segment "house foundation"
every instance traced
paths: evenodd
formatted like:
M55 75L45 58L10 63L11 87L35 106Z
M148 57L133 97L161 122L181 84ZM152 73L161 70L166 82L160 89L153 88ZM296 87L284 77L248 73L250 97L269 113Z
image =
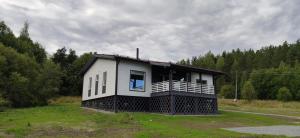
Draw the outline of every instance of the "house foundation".
M120 96L119 94L116 98L113 96L111 96L83 101L82 102L82 106L85 107L99 109L108 111L125 112L150 112L166 114L188 114L192 115L201 114L214 114L218 113L217 98L211 95L207 95L194 93L172 92L162 92L160 93L154 93L149 97ZM117 101L116 109L114 109L114 100L116 99Z

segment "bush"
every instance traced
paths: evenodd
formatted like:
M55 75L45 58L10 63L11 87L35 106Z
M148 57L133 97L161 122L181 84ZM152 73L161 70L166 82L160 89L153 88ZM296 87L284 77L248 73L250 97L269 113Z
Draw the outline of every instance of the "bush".
M2 96L1 94L0 97L0 112L3 112L8 105L8 103Z
M257 96L254 88L251 82L250 81L246 81L244 85L243 86L241 95L243 99L245 99L249 101L253 101L252 100L257 98Z
M299 89L295 95L295 99L297 100L300 100L300 91Z
M220 95L225 98L229 99L233 99L235 96L234 89L232 85L225 85L221 87L221 90Z
M48 60L42 64L38 64L36 61L25 54L21 54L11 48L6 47L0 44L0 88L0 92L11 107L26 107L44 105L48 104L48 100L57 94L59 89L60 84L61 72L59 67L55 64Z
M33 95L32 96L29 86L30 88L30 81L27 77L23 76L20 73L14 72L10 75L9 81L8 79L10 90L8 94L7 93L7 98L11 103L13 107L26 107L24 106L32 105L35 100L32 99Z
M289 89L286 87L281 87L278 91L277 96L277 100L284 101L288 101L292 99L292 94L291 94Z

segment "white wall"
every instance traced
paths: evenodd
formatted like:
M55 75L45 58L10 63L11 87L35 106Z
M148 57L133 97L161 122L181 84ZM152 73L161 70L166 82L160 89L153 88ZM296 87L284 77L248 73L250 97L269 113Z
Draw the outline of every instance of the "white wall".
M83 87L82 100L85 100L97 98L101 97L110 96L115 94L115 88L116 68L116 62L115 60L103 59L98 59L95 62L84 75L83 82ZM102 94L102 88L103 72L106 71L107 71L106 92L105 94ZM95 81L97 73L99 76L99 82L98 89L98 93L99 94L95 95ZM89 98L88 96L89 78L92 77L92 84L91 91L91 95Z
M202 74L202 80L206 80L208 85L213 85L213 75L207 74ZM193 72L191 74L191 82L196 82L196 80L200 78L199 73Z
M213 75L207 74L202 74L202 80L207 80L207 85L213 85Z
M199 73L193 72L191 74L191 82L197 83L196 82L196 80L200 78L200 77Z
M118 95L132 96L149 97L150 97L151 92L152 88L152 74L151 66L148 64L141 63L129 61L121 60L119 64L118 71L119 69L118 76ZM134 91L130 91L129 88L130 74L130 70L132 70L141 71L146 73L145 84L145 92Z

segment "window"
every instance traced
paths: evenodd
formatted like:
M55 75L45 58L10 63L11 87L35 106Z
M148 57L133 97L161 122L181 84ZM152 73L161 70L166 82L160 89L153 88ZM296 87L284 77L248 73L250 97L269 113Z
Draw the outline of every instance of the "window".
M88 94L88 97L92 96L91 95L92 81L92 77L90 77L89 80Z
M103 72L103 76L102 85L102 94L106 93L106 86L107 76L107 72L105 72L107 71Z
M98 95L98 85L99 79L99 75L97 73L95 83L95 95Z
M207 84L207 80L203 80L202 79L201 84L205 84L206 85Z
M130 73L130 82L129 87L131 91L145 91L145 72L137 71L135 71L131 70Z

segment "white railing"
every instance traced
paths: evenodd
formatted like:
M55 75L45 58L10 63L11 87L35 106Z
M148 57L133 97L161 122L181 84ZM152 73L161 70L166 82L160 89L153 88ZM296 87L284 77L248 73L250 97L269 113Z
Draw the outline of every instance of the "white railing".
M213 85L209 85L192 82L181 81L173 80L172 83L172 90L175 91L186 92L199 93L210 94L214 94L215 92L214 87ZM163 82L152 83L152 91L153 93L158 92L162 92L169 91L169 81L161 81Z
M162 92L169 91L169 81L161 81L163 82L152 83L152 92Z

